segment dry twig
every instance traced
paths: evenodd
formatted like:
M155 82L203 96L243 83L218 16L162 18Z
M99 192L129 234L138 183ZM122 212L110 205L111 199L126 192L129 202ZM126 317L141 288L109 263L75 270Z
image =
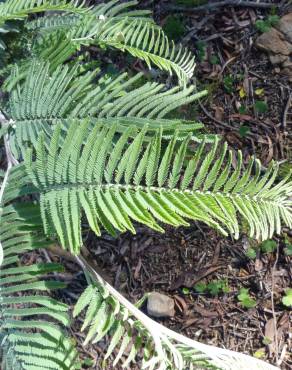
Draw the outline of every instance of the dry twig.
M289 110L292 98L292 93L289 93L289 95L284 109L283 116L283 120L282 124L284 129L286 129L287 123L287 118L288 110Z
M279 247L277 244L276 258L274 264L272 268L271 277L271 284L272 282L271 291L271 305L273 317L274 333L275 352L276 358L276 362L278 365L279 358L278 354L279 350L278 336L277 331L277 319L275 311L274 298L274 275L276 267L278 262L279 251Z
M229 6L240 7L260 8L265 9L280 7L281 4L276 4L273 2L270 3L266 2L251 1L237 0L225 0L223 1L209 2L206 4L201 5L192 7L179 6L171 4L166 4L165 6L167 10L173 10L177 12L196 12L213 11L221 7Z

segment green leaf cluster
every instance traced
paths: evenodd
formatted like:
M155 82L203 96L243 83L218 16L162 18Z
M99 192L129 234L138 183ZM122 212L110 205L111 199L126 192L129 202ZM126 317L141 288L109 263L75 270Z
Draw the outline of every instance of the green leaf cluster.
M260 246L261 250L265 253L271 253L275 251L277 247L277 242L274 240L266 240L260 244Z
M285 295L282 299L282 303L286 306L288 307L292 307L292 289L290 288L285 291Z
M197 283L194 287L196 291L196 292L201 293L209 292L210 294L215 296L219 294L220 293L227 293L229 292L229 288L228 283L226 279L222 279L220 280L213 280L211 281L207 284L200 282L202 283Z
M255 299L252 298L249 293L249 289L243 288L241 288L239 293L237 297L241 305L245 308L254 308L256 305L257 304Z
M278 15L270 15L264 20L257 20L255 24L256 28L262 33L268 32L274 26L279 22L280 18Z

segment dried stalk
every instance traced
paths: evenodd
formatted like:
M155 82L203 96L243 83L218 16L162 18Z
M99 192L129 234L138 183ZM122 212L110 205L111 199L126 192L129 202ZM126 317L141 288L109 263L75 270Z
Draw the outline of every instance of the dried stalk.
M194 13L208 11L213 11L221 7L231 6L234 7L240 7L259 8L263 9L276 8L281 6L281 4L276 4L273 2L270 3L266 2L251 1L237 0L224 0L226 1L209 2L205 4L191 7L181 6L170 4L165 5L166 10L170 10L178 12L190 12Z
M5 150L7 161L7 166L4 178L1 185L0 192L0 205L2 205L3 198L5 189L8 183L8 180L10 172L12 167L18 163L16 159L12 155L9 143L9 137L7 133L4 136L4 142ZM9 126L10 122L9 122L1 111L0 112L0 122L1 126L5 128L5 127ZM0 267L2 264L4 256L3 249L3 248L0 240Z

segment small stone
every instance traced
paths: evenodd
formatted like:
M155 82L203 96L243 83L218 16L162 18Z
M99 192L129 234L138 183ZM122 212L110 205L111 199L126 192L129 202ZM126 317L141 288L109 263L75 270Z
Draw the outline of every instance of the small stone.
M287 60L289 60L289 57L285 55L277 54L270 54L269 56L270 62L274 65L281 64L285 62Z
M256 272L262 271L263 267L263 263L260 259L256 259L255 264L255 271L258 271Z
M289 56L290 52L290 47L289 43L285 41L283 34L274 28L271 28L271 30L267 32L264 33L257 38L255 43L258 48L270 53L285 55Z
M147 311L149 315L157 318L164 317L170 317L174 316L175 312L174 307L174 300L171 298L165 295L161 294L157 292L151 292L149 296L147 302Z
M292 68L284 68L281 70L281 74L285 76L287 76L289 81L292 82Z
M281 20L277 23L276 28L281 32L282 32L286 39L291 43L292 43L292 13L288 13L280 19Z
M288 58L286 61L284 61L282 65L283 67L292 68L292 60L291 62Z
M288 77L290 82L292 79L292 67L291 63L292 49L292 13L289 13L281 18L277 25L269 31L264 33L257 38L255 42L255 46L260 49L264 51L268 54L270 61L276 67L274 71Z

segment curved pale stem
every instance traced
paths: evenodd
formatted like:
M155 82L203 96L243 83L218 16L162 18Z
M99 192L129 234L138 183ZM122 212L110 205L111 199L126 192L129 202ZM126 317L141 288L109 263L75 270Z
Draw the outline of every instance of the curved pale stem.
M9 176L12 166L18 164L17 160L13 157L13 156L10 149L8 133L4 135L4 140L5 150L7 162L7 168L1 185L0 192L0 207L2 204L2 202L6 186L7 186ZM1 126L5 128L6 127L10 124L10 122L6 120L6 119L2 112L0 110L0 122ZM4 256L3 249L3 247L0 240L0 266L2 265ZM1 217L1 212L0 215Z
M243 370L249 369L258 370L276 370L278 368L250 356L240 353L204 344L193 340L173 331L151 319L136 307L124 297L102 278L86 260L81 256L76 256L76 260L83 270L87 271L95 281L101 285L127 309L135 318L141 322L151 335L155 344L155 347L159 357L164 355L162 347L162 342L166 343L170 341L184 345L201 353L210 359L211 363L221 369L232 370L232 369Z

